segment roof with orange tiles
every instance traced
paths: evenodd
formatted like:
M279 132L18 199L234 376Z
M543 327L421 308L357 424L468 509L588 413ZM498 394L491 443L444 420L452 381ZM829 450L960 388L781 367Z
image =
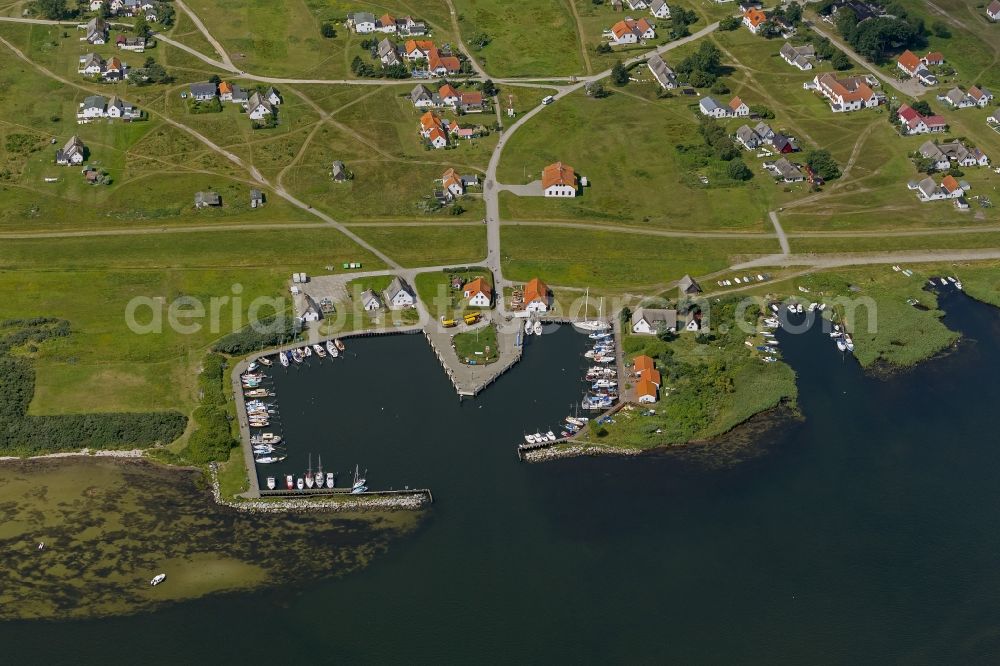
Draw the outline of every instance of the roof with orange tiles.
M232 86L229 82L223 81L219 84L219 94L231 94L233 91Z
M925 55L923 59L929 63L944 63L944 58L943 53L934 51L936 52L930 52Z
M524 291L523 300L526 305L536 301L548 303L548 294L549 290L546 284L538 278L534 278L526 284Z
M420 120L422 129L428 131L434 128L440 129L441 125L441 118L432 111L427 111L422 115Z
M545 167L542 172L542 186L544 190L554 185L568 185L574 187L576 186L576 176L573 168L560 162L556 162Z
M957 190L961 187L959 183L953 176L949 174L942 179L941 187L947 191L947 192L951 193Z
M648 380L657 386L660 386L662 381L660 372L654 368L649 369L644 371L642 376L644 380Z
M446 83L439 88L438 93L441 99L445 99L451 97L459 98L459 94L457 90L451 85Z
M379 23L381 27L395 26L396 20L394 17L387 13L379 18Z
M464 92L460 93L460 99L463 104L482 104L483 100L483 96L481 92L469 91L471 92Z
M447 137L443 130L439 127L434 127L429 131L428 138L432 142L439 138L443 139L447 142Z
M906 50L901 54L897 60L897 64L899 65L907 71L911 73L915 72L920 67L921 63L920 58L910 50Z
M739 96L735 96L729 103L729 107L734 111L735 111L744 103Z
M633 358L633 368L636 373L640 373L645 371L654 369L654 363L652 358L646 355L641 355Z
M411 53L417 49L426 53L435 48L433 41L423 40L407 40L404 45L404 53Z
M657 393L657 387L653 382L644 379L639 381L636 387L636 395L639 397L649 396L656 397Z
M754 28L758 27L759 25L767 20L766 13L760 9L752 8L745 12L744 17Z
M492 291L490 286L485 279L480 276L463 286L463 291L471 296L474 296L480 292L490 299Z
M825 73L820 78L820 83L826 86L836 95L840 97L846 102L870 99L875 94L862 77L850 77L843 79L839 79L831 73Z
M428 55L428 65L431 70L435 70L439 68L443 68L449 72L457 72L461 69L461 64L458 58L453 56L440 56L437 49L432 49Z
M462 181L460 177L453 168L449 168L442 176L442 184L445 189L447 189L452 185L457 185L462 187Z

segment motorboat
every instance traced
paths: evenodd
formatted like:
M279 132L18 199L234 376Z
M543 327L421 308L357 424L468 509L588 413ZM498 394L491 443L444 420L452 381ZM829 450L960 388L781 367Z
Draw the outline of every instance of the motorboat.
M301 351L296 349L291 352L292 359L295 363L300 364L303 362L303 355Z
M956 278L953 277L948 275L947 280L952 283L956 283L957 282Z
M766 363L772 363L776 362L777 359L774 357L767 356L769 357L764 357L763 356L762 361Z
M527 335L531 335L533 332L533 323L529 320L528 319L525 323L524 328L524 333Z
M269 443L276 444L281 442L282 438L278 435L271 433L262 433L259 440L263 443Z
M608 332L595 332L589 334L588 337L595 340L604 340L612 337L612 333Z
M779 309L777 305L775 304L771 304L770 307L774 313L778 313L779 311Z
M323 346L317 343L312 346L314 351L319 358L325 358L327 354Z
M541 321L535 321L533 328L533 335L542 335L543 331L543 326Z
M340 339L334 339L334 344L338 351L342 352L345 350L345 346Z
M331 340L327 340L325 344L327 353L333 358L339 357L339 352L338 350Z
M525 441L529 444L532 444L536 443L535 435L531 434L525 434L524 437Z
M150 582L150 586L156 586L165 581L166 575L165 573L160 573L155 576Z
M286 487L290 490L294 488L294 480L293 475L289 474L290 475L286 475Z
M251 372L255 370L259 367L256 361L251 361L248 365L247 369L250 373Z
M286 458L286 456L273 456L269 455L263 457L255 458L255 462L259 464L272 464L284 461Z
M846 346L848 352L853 352L855 347L852 339L849 335L845 334L844 339Z
M301 349L304 357L310 357L312 356L312 352L311 348L307 345Z
M298 478L296 482L296 486L298 490L303 490L304 488L304 482L302 478L300 478L302 477Z
M335 476L333 472L327 472L325 480L327 489L333 489L335 486Z
M800 303L796 303L795 310L796 313L803 313L804 311L803 305Z
M553 442L557 440L555 433L551 430L546 433L546 437L548 441Z
M354 486L350 492L350 494L359 494L363 493L367 491L367 487L363 485L359 485L361 486Z
M267 477L266 482L266 484L269 490L274 490L276 486L275 479L275 477Z
M257 361L261 364L267 367L271 367L272 365L272 361L267 357L263 357L263 356L257 359Z
M843 352L847 352L847 345L846 341L842 336L836 339L836 344L839 351Z
M282 366L287 368L290 363L289 359L290 355L285 352L283 352L278 355L280 362Z

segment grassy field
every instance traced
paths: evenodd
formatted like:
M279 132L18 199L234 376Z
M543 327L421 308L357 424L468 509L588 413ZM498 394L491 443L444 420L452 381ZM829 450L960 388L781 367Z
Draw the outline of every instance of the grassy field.
M459 24L465 43L473 50L472 54L491 75L496 77L577 75L586 72L581 58L580 49L575 23L565 0L534 0L529 3L512 3L501 0L454 0L459 17ZM489 37L489 44L479 51L472 43L476 37L484 34Z
M829 238L791 238L790 243L794 253L826 253L879 252L917 250L941 250L991 248L1000 248L1000 232L991 233L973 233L888 237L868 237L864 236ZM949 202L941 202L946 206L950 206Z
M497 176L501 182L515 184L538 180L543 166L558 160L573 166L579 175L586 176L591 184L572 200L552 200L536 197L520 197L504 192L501 199L503 217L518 220L584 220L690 229L762 230L776 190L772 180L760 174L747 184L732 184L725 175L725 163L714 159L704 166L677 152L676 144L702 144L697 134L697 115L689 98L650 100L625 89L599 101L578 93L563 99L510 138ZM708 176L709 186L699 183L698 175ZM613 132L609 127L608 118L615 118Z
M537 275L550 285L586 287L591 285L611 291L623 291L633 289L656 290L657 286L680 278L686 273L697 276L719 270L744 257L769 254L779 251L776 241L765 240L695 239L648 237L575 229L504 226L502 232L504 276L514 280L528 280Z
M468 364L480 365L492 363L499 359L497 337L495 327L491 324L472 331L461 332L453 336L453 345L459 359Z
M318 229L314 231L199 233L158 236L110 237L4 241L0 285L7 296L0 305L0 318L55 316L70 320L75 334L46 345L36 358L37 386L31 413L54 413L185 408L193 406L195 371L204 349L218 337L240 327L232 320L244 321L255 297L283 297L285 282L292 271L323 272L326 265L339 265L345 261L363 261L367 269L380 267L378 260L332 229ZM133 334L126 320L126 307L132 298L145 297L167 306L181 296L195 298L210 312L212 297L241 298L237 308L231 300L219 303L216 327L206 318L200 330L185 333L172 329L164 312L162 333ZM150 307L137 309L136 320L143 323L151 321Z
M430 225L412 226L398 226L386 225L361 227L357 225L351 229L362 238L377 247L405 267L413 267L470 263L482 260L486 254L486 230L484 224L474 223L469 225L451 226Z
M763 364L754 352L743 345L743 332L734 329L729 335L712 330L713 340L699 339L690 334L682 334L668 342L652 336L626 336L623 345L627 358L645 353L653 358L663 379L659 403L652 405L655 414L643 413L646 408L622 411L615 415L613 424L598 426L589 439L591 443L640 449L706 439L725 433L754 415L795 399L797 395L794 372L784 363Z
M465 284L481 276L493 287L493 277L491 272L487 270L454 270L422 272L417 275L414 286L418 293L420 299L435 318L457 318L467 311L479 311L483 309L469 306L468 301L464 298L462 289L453 289L451 282L454 277L460 277Z

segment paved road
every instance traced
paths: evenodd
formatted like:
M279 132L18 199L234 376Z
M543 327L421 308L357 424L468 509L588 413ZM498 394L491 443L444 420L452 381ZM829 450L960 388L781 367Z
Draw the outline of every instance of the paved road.
M830 31L820 28L815 20L805 22L814 32L827 39L850 57L854 61L905 96L912 97L918 97L927 91L920 83L913 79L906 81L895 79L886 75L874 65L860 56L848 45Z

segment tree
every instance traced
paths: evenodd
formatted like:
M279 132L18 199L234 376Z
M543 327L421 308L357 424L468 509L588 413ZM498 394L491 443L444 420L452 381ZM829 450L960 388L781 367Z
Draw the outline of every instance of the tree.
M209 77L208 81L217 85L221 83L221 79L218 74L213 74L213 75Z
M603 42L598 43L596 47L596 52L600 54L604 54L611 53L613 49L609 43L601 41Z
M133 29L136 35L146 38L150 35L150 27L145 17L141 14L134 20Z
M710 89L713 94L717 94L721 95L728 94L730 90L723 80L716 80L712 85Z
M933 113L928 102L924 100L919 100L910 105L913 109L922 115L925 116L933 115Z
M802 20L802 7L796 2L792 2L785 9L785 19L791 23L796 24Z
M839 177L840 173L839 167L827 149L817 149L806 154L806 163L815 174L826 180L831 180Z
M618 60L612 69L611 74L611 81L617 86L621 87L626 85L629 81L629 74L621 60Z
M936 37L945 39L951 37L951 33L946 24L943 21L937 20L931 24L931 30Z
M610 94L600 82L593 82L587 89L589 95L597 99L601 99L606 97Z
M156 11L157 21L164 27L170 27L174 25L175 21L175 10L171 4L163 2L158 4Z
M738 157L740 153L740 148L736 145L734 141L727 136L725 136L717 140L713 145L717 156L724 161L731 161Z
M774 112L764 105L758 104L748 105L751 114L763 119L772 119L775 117Z
M499 91L491 79L486 79L480 83L480 89L485 97L493 97L497 95Z
M719 21L719 30L726 31L736 31L742 24L741 19L736 16L728 16Z
M837 11L836 28L840 35L849 40L858 24L858 20L856 15L853 10L846 6Z
M324 22L321 26L321 34L323 37L328 39L336 37L336 31L333 25L329 22Z
M35 0L34 5L36 12L47 19L56 20L64 18L68 13L66 0Z
M742 160L737 160L733 159L727 166L727 174L731 180L744 181L750 180L753 176L752 172Z
M831 59L831 64L836 70L841 71L849 69L852 67L850 58L842 51L837 50L833 55Z

